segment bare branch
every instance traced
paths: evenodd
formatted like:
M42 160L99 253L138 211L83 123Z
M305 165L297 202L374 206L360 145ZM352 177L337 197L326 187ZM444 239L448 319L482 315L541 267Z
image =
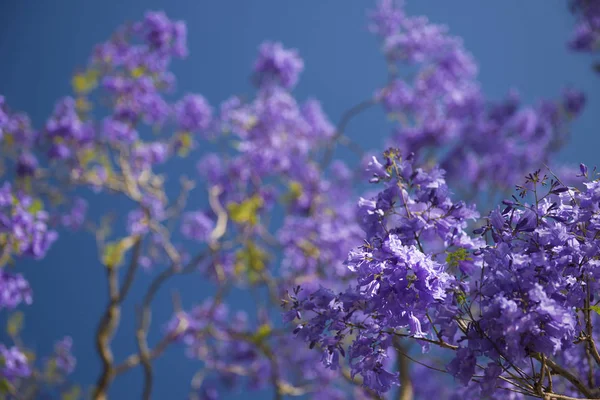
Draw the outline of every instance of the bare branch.
M352 119L377 103L376 98L372 98L355 105L346 111L342 116L338 124L334 135L327 145L323 159L321 162L321 168L324 169L331 163L333 155L334 145L344 136L344 132L347 126Z

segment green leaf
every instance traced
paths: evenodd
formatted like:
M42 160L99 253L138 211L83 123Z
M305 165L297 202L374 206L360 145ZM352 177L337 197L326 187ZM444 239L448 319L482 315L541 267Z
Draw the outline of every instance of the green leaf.
M469 254L467 250L463 248L459 248L453 252L448 253L446 259L447 264L448 263L449 267L454 267L452 268L458 267L461 261L471 261L472 259Z
M96 152L94 150L90 149L86 149L79 152L79 160L81 164L84 168L88 166L91 162L95 160L96 156Z
M76 100L75 105L76 110L81 113L85 113L90 111L93 107L91 103L83 96L79 96Z
M179 135L179 142L180 146L178 150L178 155L181 157L186 157L189 153L192 148L193 144L193 138L191 133L189 132L181 132Z
M260 274L265 268L265 264L268 258L267 254L263 249L259 247L252 241L248 241L243 249L241 249L236 253L235 274L238 275L246 274L251 282L255 282L259 279Z
M590 309L594 311L598 314L600 314L600 306L596 305L592 305L591 304Z
M0 393L3 394L13 393L16 391L15 390L11 383L6 379L0 379Z
M98 81L98 72L94 70L89 70L82 73L78 73L73 77L72 82L73 89L76 93L80 94L84 94L89 92L94 89L97 85Z
M23 327L24 317L23 312L18 311L11 314L7 322L7 333L13 338L18 336Z
M120 265L123 261L125 253L133 246L134 242L134 237L130 236L120 240L121 241L109 243L104 247L104 251L102 257L102 261L105 266L109 268L116 267Z
M66 391L61 394L61 400L78 400L81 396L81 388L77 385L73 385L70 389Z
M146 71L144 67L143 67L140 66L135 68L130 71L132 77L134 78L138 78L144 75Z
M259 209L263 206L263 199L259 195L255 195L239 203L229 203L227 207L230 219L239 224L244 224L255 225L258 221L258 213Z
M35 215L38 212L43 210L43 206L44 206L42 201L38 199L34 199L32 203L28 210L31 214Z
M252 341L255 343L260 343L265 339L271 335L272 331L272 327L268 324L263 324L259 326L257 330L252 337Z
M103 256L102 255L103 264L108 267L112 267L120 265L123 259L123 251L121 247L116 243L110 243L105 246Z
M318 259L320 255L320 251L318 247L309 241L307 240L302 240L298 243L298 247L303 250L305 256L316 259Z
M23 349L22 351L29 363L32 364L34 363L37 357L35 353L35 352L32 351L27 349Z
M466 294L464 291L460 290L456 290L455 292L455 296L457 301L459 305L461 305L465 304L467 299Z
M43 373L44 373L44 377L47 381L51 382L55 382L60 376L56 361L53 357L45 363L45 367Z
M300 198L304 192L303 187L301 183L296 181L291 181L288 186L289 187L289 191L282 196L282 202L289 203L290 203Z

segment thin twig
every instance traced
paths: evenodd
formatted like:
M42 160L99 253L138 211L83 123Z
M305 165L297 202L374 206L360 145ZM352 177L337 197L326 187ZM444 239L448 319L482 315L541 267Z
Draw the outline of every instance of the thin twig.
M344 135L344 132L348 124L353 118L377 103L376 98L372 98L355 105L346 111L342 116L338 124L334 135L327 145L323 159L321 162L321 168L324 169L329 165L332 160L334 147L335 143Z
M206 256L207 252L202 252L192 259L183 269L179 269L177 264L173 263L171 267L165 270L154 279L150 285L143 299L142 305L138 310L138 322L136 332L136 338L138 347L139 361L142 364L144 372L144 386L142 398L146 400L150 399L153 383L152 359L150 350L147 341L147 337L151 321L151 304L158 291L166 281L174 275L185 274L196 270L197 266Z
M561 376L567 380L585 396L591 398L593 398L595 395L594 391L588 387L576 376L567 370L546 357L545 361L548 367L555 373ZM537 360L541 362L542 358L540 354L533 354L532 356Z

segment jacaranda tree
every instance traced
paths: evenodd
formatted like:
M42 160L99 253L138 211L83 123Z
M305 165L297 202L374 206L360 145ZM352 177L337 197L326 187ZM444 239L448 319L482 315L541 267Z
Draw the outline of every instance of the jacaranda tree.
M356 399L600 399L600 219L600 177L583 163L577 171L557 164L553 158L568 139L570 122L585 106L584 94L567 87L557 100L522 105L515 91L498 103L486 99L477 80L477 64L458 38L425 18L407 16L400 1L382 0L369 15L369 29L379 38L388 69L385 87L375 88L371 97L349 109L337 124L331 123L317 99L300 103L292 96L305 64L297 51L270 40L260 45L252 74L256 92L246 97L233 96L215 108L201 95L190 93L175 99L171 61L187 56L186 25L159 12L148 12L141 21L120 27L109 40L95 47L86 66L73 76L73 94L59 100L43 127L34 127L26 114L12 110L0 96L0 145L3 166L0 197L0 309L9 314L8 333L13 342L0 345L0 394L5 398L108 399L113 382L132 369L143 370L143 387L131 390L151 399L155 376L152 363L172 347L184 347L186 356L198 361L198 372L191 380L171 383L190 386L191 399L216 399L235 389L254 390L272 398ZM71 347L91 345L59 337L52 355L34 355L20 337L24 313L34 297L19 262L26 257L42 260L65 229L88 233L97 244L97 259L105 272L108 297L93 340L101 368L96 382L71 382L70 375L76 366ZM198 296L196 308L183 309L175 297L171 320L150 324L155 296L174 276L199 273L213 290ZM344 133L352 118L371 107L381 107L394 122L393 132L373 132L385 139L386 148L363 150ZM600 0L571 1L578 23L568 45L575 50L593 52L600 47ZM135 346L126 354L114 354L111 342L123 319L136 319ZM135 315L122 314L122 305L140 273L152 277ZM115 198L130 209L125 215L88 213L91 200ZM177 159L197 157L197 171L185 171L176 194L171 189ZM230 297L241 291L251 293L255 301L244 308L232 307ZM346 146L355 154L353 164L334 159L336 146ZM150 329L160 331L163 339L153 344L148 341Z

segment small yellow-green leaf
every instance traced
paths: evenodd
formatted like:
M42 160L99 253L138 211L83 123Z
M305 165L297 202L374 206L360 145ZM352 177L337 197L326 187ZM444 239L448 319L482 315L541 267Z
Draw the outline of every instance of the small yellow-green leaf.
M94 70L89 70L84 72L76 74L72 80L72 85L75 92L79 94L84 94L89 92L94 89L97 85L98 77L98 73Z
M303 187L301 183L296 181L292 181L289 185L289 187L290 195L296 198L300 197L303 193Z
M78 96L75 102L75 107L77 111L81 113L85 113L89 111L93 108L91 103L84 97L82 96Z
M105 247L104 252L102 258L103 264L109 268L115 267L119 266L122 262L126 251L129 250L134 243L134 238L130 236L123 239L117 242L108 243Z
M267 253L253 242L249 240L244 248L240 249L236 254L235 272L238 276L244 273L247 273L248 277L251 281L255 281L258 279L259 275L265 268L265 264L268 258Z
M51 382L56 380L59 377L58 368L56 364L56 360L54 358L50 358L45 364L44 372L44 376L46 380Z
M38 212L43 210L43 203L42 201L38 199L34 199L32 203L29 208L29 212L34 215Z
M318 259L320 255L320 251L319 248L309 241L307 240L303 240L298 243L298 247L303 250L304 254L308 257L316 259Z
M253 342L258 343L262 342L265 339L272 333L272 327L268 324L263 324L259 326L257 330L254 334L252 338Z
M14 393L15 391L15 389L10 382L6 379L2 378L1 380L0 378L0 394L5 394Z
M141 67L137 67L131 70L131 76L135 78L138 78L144 75L145 71L145 68L140 66Z
M465 292L461 290L457 290L455 293L456 299L459 305L463 305L466 301L466 294Z
M287 193L283 195L282 201L288 203L296 200L302 196L303 192L303 188L302 184L296 181L293 181L288 184L289 190Z
M94 150L92 149L87 149L83 150L78 153L79 157L79 160L81 164L84 168L88 166L90 162L91 162L96 159L96 154Z
M233 221L240 224L244 224L255 225L258 221L258 213L259 209L263 206L263 200L259 195L255 195L239 203L229 203L227 207L230 219Z
M70 389L62 393L61 398L61 400L78 400L81 396L81 388L77 385L73 385Z
M471 261L472 259L469 255L468 251L464 248L460 248L456 250L447 254L446 261L448 263L449 267L457 267L461 261Z
M590 308L592 310L598 314L600 314L600 306L596 305L591 305Z
M3 140L6 145L9 146L13 145L15 142L14 136L12 134L6 133L5 134L3 137Z
M24 320L24 313L18 311L11 314L7 322L7 332L12 338L17 337L22 329Z
M193 137L191 133L189 132L180 132L179 135L179 142L180 146L178 150L178 155L181 157L186 157L189 153L192 148L193 144Z
M37 357L35 353L35 352L32 351L27 349L22 350L23 353L30 364L34 363Z
M116 243L110 243L105 246L103 255L102 260L103 258L103 264L108 267L113 267L118 265L122 262L123 256L123 251L121 247Z

